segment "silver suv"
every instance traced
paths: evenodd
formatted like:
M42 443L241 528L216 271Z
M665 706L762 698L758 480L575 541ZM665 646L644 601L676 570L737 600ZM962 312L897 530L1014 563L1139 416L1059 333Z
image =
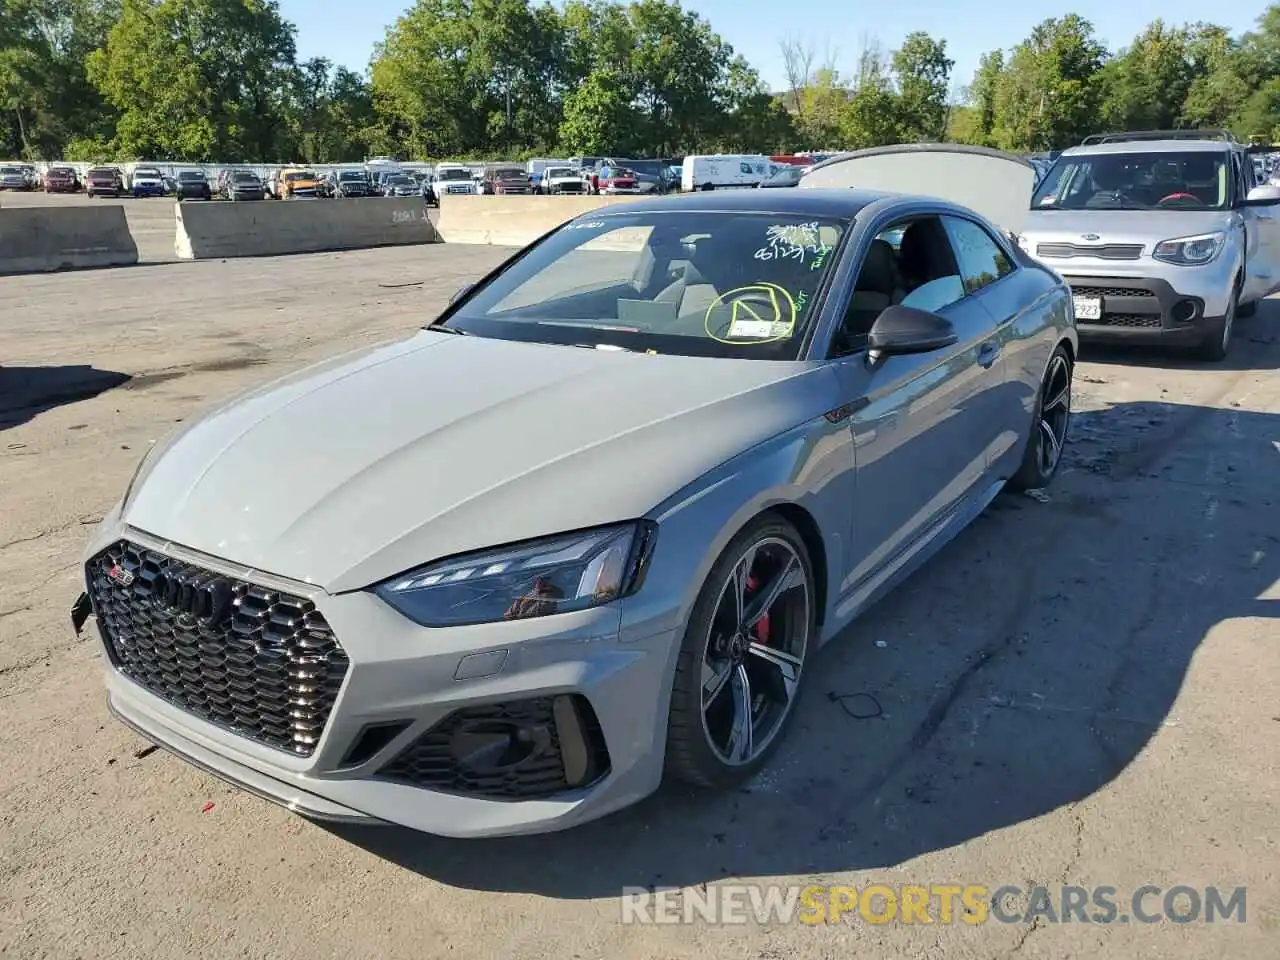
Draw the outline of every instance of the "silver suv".
M1234 316L1251 314L1258 301L1280 288L1280 187L1258 182L1250 153L1274 148L1248 148L1224 131L1203 130L1105 134L1087 138L1081 146L1064 151L1038 185L1018 240L1024 250L1061 275L1070 285L1081 340L1119 340L1195 346L1206 360L1221 360L1229 350Z

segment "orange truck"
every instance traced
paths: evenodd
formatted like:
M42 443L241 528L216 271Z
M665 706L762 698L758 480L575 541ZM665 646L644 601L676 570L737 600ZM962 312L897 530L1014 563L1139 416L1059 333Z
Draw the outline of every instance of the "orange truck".
M276 195L277 199L291 199L295 197L314 197L320 194L321 179L315 171L304 168L283 168L278 175Z

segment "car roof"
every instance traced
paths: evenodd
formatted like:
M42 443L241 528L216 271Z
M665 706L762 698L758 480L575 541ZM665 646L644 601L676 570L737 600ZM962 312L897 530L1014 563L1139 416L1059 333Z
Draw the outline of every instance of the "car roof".
M802 191L759 191L752 189L731 189L718 191L695 192L636 201L592 211L589 215L593 217L634 212L667 211L695 211L719 213L738 212L772 213L801 216L820 216L852 219L866 206L882 198L896 195L886 192L851 189L814 189Z
M1233 149L1240 149L1238 145L1220 140L1171 139L1169 140L1133 140L1073 147L1063 151L1062 156L1074 157L1078 156L1128 154L1201 152L1206 153L1224 153Z

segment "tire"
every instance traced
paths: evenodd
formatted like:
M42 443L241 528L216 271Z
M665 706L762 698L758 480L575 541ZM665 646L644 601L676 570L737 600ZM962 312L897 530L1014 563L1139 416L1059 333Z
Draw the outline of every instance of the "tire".
M1197 348L1196 353L1200 359L1210 362L1222 362L1229 352L1234 326L1234 320L1238 311L1240 290L1240 281L1237 281L1228 302L1224 315L1216 320L1208 329L1206 335Z
M1070 424L1073 365L1066 347L1060 344L1050 358L1038 393L1035 411L1025 443L1023 458L1018 470L1007 483L1014 490L1042 489L1051 483L1060 466Z
M816 639L816 587L810 556L796 528L777 513L767 512L757 517L734 537L713 566L695 602L678 655L668 717L665 776L701 787L723 789L747 780L763 766L782 739L804 687L806 661ZM737 582L741 563L748 554L754 557L753 571L766 583L755 587L757 600L777 575L789 581L802 577L778 597L755 627L744 627L726 588ZM725 720L742 717L741 705L747 706L753 732L746 756L735 756L733 729L742 727ZM730 615L739 621L731 639L724 637ZM720 684L704 703L704 684ZM745 608L750 608L752 593L747 590ZM761 712L758 719L753 715L758 699ZM768 718L766 730L753 729ZM780 622L783 626L775 638L771 633ZM765 631L749 635L746 630Z
M709 192L714 190L714 186L710 183L706 183L700 188L702 191Z

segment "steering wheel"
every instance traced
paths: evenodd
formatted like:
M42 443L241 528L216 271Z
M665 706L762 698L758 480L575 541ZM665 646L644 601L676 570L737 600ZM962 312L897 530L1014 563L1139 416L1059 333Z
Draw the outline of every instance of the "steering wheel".
M1199 198L1192 194L1185 192L1176 192L1162 198L1158 202L1158 206L1172 205L1176 203L1189 201L1198 205L1200 204Z

